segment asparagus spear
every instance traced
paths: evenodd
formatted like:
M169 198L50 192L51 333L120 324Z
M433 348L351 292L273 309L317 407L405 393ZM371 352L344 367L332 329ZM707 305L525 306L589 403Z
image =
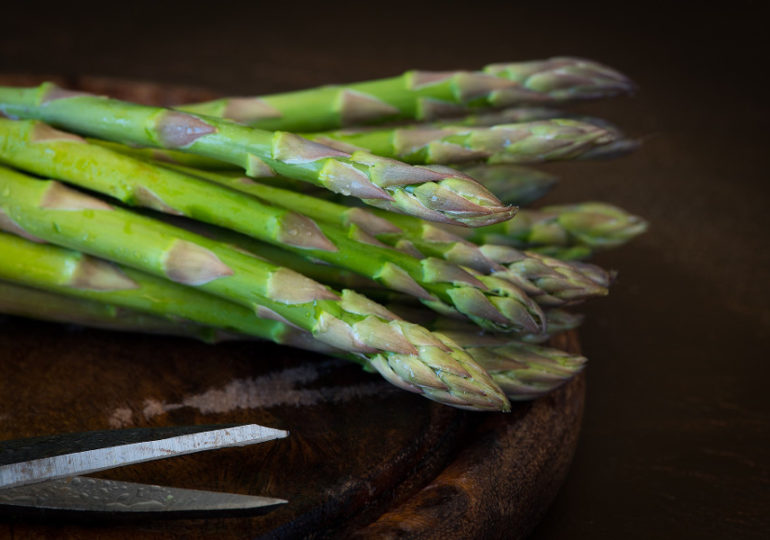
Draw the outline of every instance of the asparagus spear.
M65 180L115 197L130 204L140 205L226 227L297 252L349 269L376 280L388 287L418 296L429 305L444 312L454 309L485 327L500 329L524 329L536 332L542 323L542 314L537 306L516 287L505 283L485 283L457 266L431 258L421 260L378 243L364 234L347 233L325 223L316 223L300 215L269 205L182 173L154 166L82 141L65 139L68 134L54 130L41 123L0 120L0 159L36 174ZM47 137L41 140L40 131Z
M601 118L581 115L547 107L515 107L506 109L486 110L461 117L441 120L433 122L419 124L420 127L430 127L439 128L447 126L480 127L492 127L497 125L526 123L545 120L560 119L567 119L578 120L604 128L619 135L620 131L617 126Z
M481 336L455 331L441 332L469 350L476 361L483 365L511 400L521 401L541 396L557 388L572 378L584 368L587 358L567 353L558 349L531 344L496 335Z
M220 340L225 334L213 328L202 326L181 319L174 320L95 301L80 299L14 284L0 280L0 313L28 318L113 330L191 337L210 343Z
M606 203L596 202L585 202L576 204L547 206L536 210L519 210L516 219L503 224L499 224L473 229L454 227L447 227L450 231L476 243L505 245L523 249L536 249L543 246L559 249L577 247L579 256L590 252L618 247L645 231L648 225L642 218L632 215L620 208ZM551 254L555 250L546 250L542 253Z
M0 313L111 330L171 335L199 339L208 343L229 339L248 339L252 337L282 341L286 344L300 348L355 360L341 351L321 344L309 334L278 321L258 320L266 331L264 335L226 334L217 329L198 325L185 320L150 315L116 305L61 294L0 281ZM583 358L551 349L522 349L523 344L515 342L492 342L485 348L479 345L474 337L456 332L456 339L466 342L475 361L485 362L493 379L504 385L508 399L522 400L535 398L568 380L582 367ZM554 369L553 354L561 363ZM188 300L194 303L196 294L192 294ZM246 310L245 317L256 319ZM563 361L563 357L570 359L571 363ZM81 256L79 264L85 259Z
M576 158L593 149L614 142L618 135L613 131L590 123L569 119L551 119L530 122L496 125L492 127L470 127L449 125L440 127L422 126L335 131L305 134L308 139L344 151L363 151L416 164L447 164L482 160L489 164L508 163L535 163Z
M182 110L213 116L223 117L269 130L318 131L353 125L360 125L399 120L414 120L423 121L462 114L468 110L487 107L506 107L524 103L550 103L575 99L604 97L627 93L633 90L633 84L624 76L609 68L588 60L573 58L554 58L545 60L489 65L481 72L454 71L448 72L409 71L397 77L248 98L226 98L204 103L178 107Z
M572 158L582 160L611 159L628 154L640 147L641 142L637 140L626 138L616 126L602 119L566 113L555 109L541 108L513 108L475 114L464 117L441 122L435 122L418 126L421 130L450 128L462 126L471 127L490 127L518 123L534 122L553 119L570 119L593 125L608 131L612 137L613 141L586 148ZM458 167L461 171L464 167ZM492 189L493 193L499 194Z
M542 197L556 185L557 179L553 175L531 168L513 164L488 165L484 164L461 164L454 167L459 171L475 179L490 191L505 204L525 206ZM229 167L227 163L207 159L177 151L137 147L91 138L88 142L140 159L167 165L185 166L187 170L210 171L225 174L235 174L238 168ZM274 177L256 178L258 182L289 190L317 194L329 193L325 189L306 183L287 178Z
M540 344L547 342L555 336L564 332L577 329L582 323L585 317L581 314L571 312L561 308L546 308L544 312L546 319L546 330L540 333L519 333L515 332L503 334L486 332L463 320L454 318L441 316L419 305L404 297L394 298L395 299L382 298L378 300L397 315L427 328L432 331L454 336L456 332L468 336L468 340L463 343L488 336L495 336L527 343Z
M77 322L92 322L96 317L103 318L105 324L123 324L125 310L142 314L141 319L129 314L131 325L146 325L148 316L155 317L164 332L173 323L182 331L190 330L209 339L224 333L236 333L270 340L281 344L311 347L320 352L329 352L330 347L316 340L307 340L305 333L278 321L256 317L253 310L182 285L78 252L0 232L0 250L4 255L0 260L0 279L18 286L30 287L59 295L73 302L87 302L86 307L62 304L62 300L23 306L26 313L34 313L37 318L42 318L41 311L50 314L51 305L56 310L55 317L71 320L78 314ZM7 309L15 299L15 313L19 313L20 295L3 295L3 304ZM213 333L197 333L204 327L215 329ZM111 309L104 308L103 303L113 305Z
M416 325L401 320L381 306L348 289L340 294L291 270L270 264L237 250L180 229L115 208L98 199L84 195L53 181L38 181L4 168L0 173L0 206L3 228L114 261L215 295L253 310L260 316L289 323L313 334L316 339L360 357L394 384L432 399L459 407L500 410L509 407L498 386L462 349Z
M512 209L505 206L487 190L470 178L460 173L437 172L358 151L351 154L311 142L293 133L262 131L219 119L130 103L61 89L49 82L35 88L20 88L0 87L0 111L7 116L41 120L72 131L114 141L153 147L174 149L231 163L242 167L249 176L280 175L316 184L335 192L354 196L372 204L434 220L472 224L497 222L511 217Z
M497 110L483 110L461 117L444 119L429 123L421 124L426 127L443 127L448 125L472 127L491 127L496 125L538 121L559 118L569 117L570 115L562 110L545 107L513 107Z
M627 77L608 67L586 59L571 57L554 57L546 60L523 62L510 62L490 64L483 69L485 73L520 83L531 91L546 92L556 101L568 101L578 99L592 99L633 92L636 87Z
M490 259L504 266L504 270L498 271L496 274L517 284L541 306L562 306L581 302L589 298L607 295L609 287L616 275L590 263L565 262L558 259L533 252L523 252L508 246L486 244L479 247L480 251Z

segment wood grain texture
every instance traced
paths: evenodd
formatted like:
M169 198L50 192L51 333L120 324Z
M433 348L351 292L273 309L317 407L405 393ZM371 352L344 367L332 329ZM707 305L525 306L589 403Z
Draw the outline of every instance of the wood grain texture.
M535 525L555 495L567 471L578 436L578 428L582 414L585 380L583 375L560 390L530 404L518 404L509 416L493 414L472 431L472 438L463 445L459 454L434 480L403 504L390 510L355 536L362 538L490 538L513 539L525 537ZM554 345L573 351L579 350L576 333L556 337ZM464 524L458 531L457 522Z
M0 385L0 437L6 439L61 432L74 432L122 427L253 422L291 431L288 438L251 447L230 449L112 470L100 475L108 478L183 487L261 494L291 499L291 505L259 518L146 523L141 530L161 538L222 536L237 538L271 530L275 536L306 536L320 530L330 532L357 515L381 511L405 480L419 486L434 477L447 462L471 416L395 389L380 379L362 372L359 366L268 344L232 343L213 346L182 339L72 329L56 325L8 319L0 332L4 376ZM123 538L134 526L105 524L87 529L98 538ZM79 524L56 524L57 538L82 538L86 533ZM26 536L49 529L32 522L14 526Z
M184 339L116 333L6 318L0 326L4 378L0 382L0 439L111 428L242 422L255 422L291 431L289 438L252 447L224 450L116 469L97 476L121 480L289 498L290 505L264 517L218 519L89 524L86 528L77 518L36 515L21 520L3 514L0 537L47 538L124 538L139 533L155 538L240 538L257 535L264 538L393 537L438 538L518 538L534 526L562 482L577 438L584 393L582 378L544 399L528 404L516 404L511 414L480 414L458 411L394 389L353 365L268 344L234 343L211 346ZM575 349L575 340L562 335L560 345Z
M252 447L224 450L112 470L98 475L112 479L288 498L291 504L266 516L187 520L82 524L71 516L0 516L0 538L261 538L404 537L427 538L518 538L526 534L543 514L565 476L577 440L585 388L582 377L547 398L514 406L511 414L470 413L446 407L400 390L346 362L268 344L227 343L214 346L183 339L89 330L7 317L0 321L0 439L111 428L214 423L254 422L291 431L289 438ZM92 77L71 77L60 80L69 87L149 103L169 104L215 97L208 91ZM558 346L579 350L575 334L558 337ZM37 84L35 77L11 77L10 84Z

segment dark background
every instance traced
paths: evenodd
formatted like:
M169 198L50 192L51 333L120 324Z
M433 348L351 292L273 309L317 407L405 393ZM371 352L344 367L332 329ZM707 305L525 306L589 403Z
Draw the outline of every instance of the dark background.
M767 29L760 2L733 1L718 8L686 3L598 4L543 2L538 8L514 2L423 5L389 3L214 3L197 7L170 3L76 4L6 4L0 37L0 72L69 75L97 75L191 85L228 93L256 94L395 75L407 69L473 69L495 61L534 59L564 54L594 58L625 72L640 85L637 96L582 106L578 109L606 117L646 142L636 154L611 162L549 165L563 180L547 203L599 199L619 205L650 220L650 232L626 247L600 255L598 262L621 273L610 297L586 306L587 321L581 331L584 352L591 359L583 430L571 473L533 538L739 538L762 537L770 532L768 465L768 357L770 316L768 186Z

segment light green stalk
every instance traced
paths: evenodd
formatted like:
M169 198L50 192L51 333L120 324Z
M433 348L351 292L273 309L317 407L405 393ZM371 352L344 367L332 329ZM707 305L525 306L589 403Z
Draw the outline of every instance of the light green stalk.
M540 305L546 307L562 306L576 304L591 298L605 296L616 275L590 263L567 262L531 251L520 251L512 247L492 244L484 244L478 249L489 258L504 267L494 274L515 283Z
M626 77L616 71L589 60L563 57L544 60L489 65L481 72L453 71L445 72L409 71L397 77L255 97L231 97L198 104L180 106L181 110L225 118L271 130L304 131L319 131L354 125L367 125L402 120L428 121L449 116L457 116L472 110L491 107L497 108L529 103L552 103L577 99L605 97L629 93L635 87Z
M257 319L247 309L244 318L258 321L259 325L249 322L250 330L259 329L254 335L225 333L218 329L199 325L185 320L150 315L114 304L102 303L111 296L108 291L99 301L79 298L77 289L58 286L71 296L0 281L0 313L56 322L113 330L178 336L199 339L208 343L224 340L261 338L316 352L320 352L355 361L361 361L337 349L324 346L307 333L280 322ZM468 335L457 333L457 339L464 341L473 357L487 363L493 379L505 385L505 391L509 399L521 400L534 398L555 386L558 380L566 381L574 375L576 369L554 368L551 356L556 352L551 349L522 349L522 344L516 342L492 343L487 347L479 346L476 339L467 340ZM561 353L558 358L566 357L573 359L573 365L566 364L568 368L575 366L582 358ZM196 302L196 294L185 294L184 288L180 288L188 301ZM89 257L81 255L76 263L83 264ZM233 304L234 311L244 310ZM547 379L546 384L534 379ZM0 232L0 245L4 235ZM176 286L167 282L171 289ZM168 305L161 309L167 311Z
M495 222L510 218L512 210L504 205L487 190L470 178L459 173L454 174L440 173L362 152L347 153L309 141L293 133L262 131L220 119L189 114L162 108L145 106L61 89L48 82L36 88L20 88L0 87L0 112L10 117L42 120L70 131L113 141L182 151L231 163L243 168L249 176L284 176L319 185L337 193L355 196L369 203L439 221L459 223Z
M523 401L544 395L566 383L583 370L587 361L586 357L567 353L558 349L536 345L497 335L488 335L482 336L455 331L442 333L450 337L470 351L473 356L490 374L506 393L510 400Z
M459 164L455 169L473 178L489 190L505 204L525 206L544 196L557 184L556 176L531 168L512 164L487 165L483 164ZM176 151L136 147L90 138L88 142L146 161L151 161L166 165L175 165L193 169L225 174L237 174L237 168L226 163ZM315 185L283 177L265 177L255 179L260 183L294 191L318 195L329 194L328 190ZM339 199L345 196L336 194Z
M406 297L400 296L396 298L383 298L379 300L390 310L404 318L417 323L436 332L453 336L456 332L469 336L477 336L475 337L494 335L502 339L510 339L530 343L544 343L556 335L571 330L577 329L583 322L584 316L559 308L549 308L544 311L546 318L546 331L539 333L522 333L492 334L482 331L465 321L459 319L439 316L434 312L428 310Z
M28 318L111 330L191 337L208 343L212 343L228 337L227 334L214 328L202 326L180 319L175 320L151 315L109 304L66 296L23 286L0 280L0 313Z
M203 292L123 266L50 244L35 242L0 231L0 279L18 286L30 287L59 295L56 301L41 301L33 305L20 303L24 300L30 300L30 293L2 294L4 310L13 309L12 313L91 324L99 319L111 327L123 325L125 309L132 325L143 329L146 323L165 333L172 324L181 329L195 329L196 335L212 338L230 332L269 340L280 344L314 346L319 352L332 350L317 340L307 340L304 332L278 321L256 317L253 310ZM198 334L197 331L207 327L215 330ZM144 317L154 317L155 323Z
M524 107L484 112L463 117L450 119L443 121L419 125L420 129L440 129L460 126L473 127L492 127L518 123L535 122L554 119L570 119L593 125L605 130L610 134L613 140L607 143L585 148L577 155L573 159L583 160L612 159L628 154L635 150L641 145L641 141L627 138L616 126L602 119L567 113L556 109ZM491 187L479 178L468 171L464 171L488 187ZM465 170L462 166L453 165L460 170ZM493 193L500 196L498 192L492 189Z
M414 164L451 164L472 161L483 161L489 164L510 163L537 163L556 160L576 159L590 150L613 142L618 137L615 132L590 123L569 119L552 119L546 120L482 127L448 126L434 127L410 126L404 127L350 130L304 134L308 139L344 151L364 151Z
M586 202L577 204L548 206L535 210L521 209L515 219L505 223L473 229L450 227L452 232L478 244L495 244L511 246L520 249L536 249L542 247L562 249L576 247L579 254L619 247L646 230L647 224L642 218L632 215L620 208L609 204L598 202ZM546 249L545 253L554 252Z
M509 62L490 64L483 69L485 73L519 83L530 91L539 92L548 92L553 101L569 101L577 99L592 99L630 93L635 90L635 85L625 76L613 69L590 60L573 57L554 57L546 60L523 62Z
M460 407L497 410L507 408L507 401L493 381L462 349L433 335L419 326L400 320L386 309L350 290L338 293L291 270L267 263L233 248L188 232L111 206L102 201L70 189L57 182L36 180L3 168L0 173L0 221L3 229L101 257L220 297L255 311L258 315L294 325L310 333L321 342L359 356L394 384L438 401Z
M570 114L562 110L545 107L528 107L515 107L493 110L483 110L461 117L444 119L429 123L421 124L425 127L443 127L448 125L472 127L489 127L497 125L518 123L570 117Z

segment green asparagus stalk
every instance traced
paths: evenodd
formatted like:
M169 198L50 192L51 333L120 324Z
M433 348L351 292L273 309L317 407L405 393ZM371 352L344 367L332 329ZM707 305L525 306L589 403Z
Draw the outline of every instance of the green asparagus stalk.
M542 197L556 184L557 180L554 176L532 168L510 164L489 165L483 164L461 164L454 167L459 171L475 179L506 204L521 206L527 205ZM88 142L143 160L164 164L182 166L191 169L227 173L238 170L226 163L176 151L144 148L90 138ZM258 182L289 190L315 194L329 194L328 190L308 183L281 177L256 178ZM345 196L335 195L341 198Z
M491 223L510 218L513 210L505 206L487 190L466 175L441 173L362 152L347 153L309 141L293 133L262 131L219 119L130 103L61 89L49 82L35 88L0 87L0 112L9 117L41 120L71 131L113 141L182 151L231 163L243 168L249 176L284 176L320 185L334 192L357 197L366 202L397 211L414 214L427 219L466 224ZM47 136L38 134L38 140Z
M27 318L112 330L190 337L209 343L220 341L227 334L212 327L201 326L189 321L178 319L174 320L158 316L149 315L114 305L52 293L7 282L0 280L0 313Z
M491 127L496 125L538 121L545 120L570 117L569 113L561 110L545 107L512 107L498 110L484 110L461 117L444 119L429 123L421 124L426 127L443 127L449 125L454 126L477 127Z
M82 253L0 232L0 278L8 283L54 293L74 302L87 302L89 307L68 306L60 301L40 302L35 306L25 305L26 313L42 318L40 311L54 309L57 318L91 323L96 317L103 317L106 324L122 324L125 311L140 313L142 318L138 319L131 315L131 325L145 325L147 316L156 318L164 333L170 324L197 332L201 328L210 327L217 333L202 333L206 338L233 333L267 339L280 344L308 347L320 352L329 352L331 348L317 340L307 340L305 332L278 321L256 317L253 310L168 280L155 277L129 267L117 265ZM7 308L16 303L15 313L22 314L19 310L20 296L3 295L3 305ZM3 223L4 230L9 222L6 214ZM109 309L102 307L105 303L114 306Z
M632 215L620 208L606 203L596 202L586 202L578 204L546 206L536 210L520 210L515 220L500 224L473 229L450 227L450 231L478 244L496 244L509 246L521 249L537 249L543 246L550 248L579 248L579 254L619 247L645 231L648 225L642 218ZM551 254L555 250L546 250L542 253Z
M64 180L117 198L129 204L144 206L229 228L260 239L359 273L393 289L416 295L429 305L444 312L455 310L486 327L503 330L522 329L534 332L542 325L542 312L520 289L506 283L487 283L456 266L435 258L419 259L380 244L362 233L346 232L283 209L263 204L257 200L179 172L162 168L77 140L66 140L67 134L32 121L22 122L0 119L0 160L39 175ZM38 135L41 131L46 135L45 140Z
M447 126L480 127L492 127L498 125L524 123L546 120L559 119L566 119L579 120L583 122L593 124L619 134L620 130L613 124L600 118L576 114L562 110L544 107L514 107L505 109L484 111L457 118L446 119L428 123L419 124L420 127L428 127L439 128Z
M475 114L460 118L420 125L420 129L432 129L455 128L460 126L473 127L490 127L519 123L535 122L554 119L570 119L593 125L608 131L612 135L613 141L583 149L578 155L573 156L573 159L590 160L613 159L630 153L640 147L641 141L627 138L622 133L616 126L602 119L567 113L555 109L543 108L513 108ZM454 166L463 171L463 167Z
M613 131L590 123L569 119L551 119L530 122L496 125L492 127L472 127L458 126L428 127L416 126L370 129L361 129L305 134L308 139L347 152L364 151L414 164L451 164L469 161L483 161L489 164L510 163L537 163L556 160L574 159L595 148L599 148L616 140L618 135Z
M183 106L179 109L206 115L222 117L269 130L304 131L319 131L354 125L372 124L401 120L427 121L448 116L458 116L470 110L491 107L497 108L529 103L551 103L577 99L605 97L628 93L633 90L633 84L624 76L616 71L589 60L570 58L553 58L545 60L489 65L481 72L454 71L448 72L409 71L397 77L248 98L225 98L205 103Z
M449 335L459 333L468 336L468 340L478 340L490 335L497 336L501 339L510 339L530 343L544 343L561 333L576 329L582 324L584 318L582 314L573 313L561 308L548 308L544 310L546 318L545 331L538 333L518 333L514 332L505 334L489 333L480 329L467 321L455 318L441 316L432 311L428 310L408 297L401 295L393 295L389 297L383 297L378 300L391 311L403 318L412 321L433 331Z
M504 270L500 270L495 274L517 284L541 306L548 307L569 305L581 302L587 299L608 295L608 289L615 277L614 273L608 272L600 267L589 263L567 262L530 251L526 253L508 246L485 244L478 249L491 260L504 266Z
M4 229L81 251L150 273L215 295L253 310L260 316L292 324L310 333L321 342L360 356L367 364L396 385L438 401L460 407L498 410L507 408L507 401L494 382L464 351L450 342L445 342L418 326L401 320L381 306L350 290L338 293L293 271L267 263L240 251L177 228L113 207L98 199L82 194L53 181L41 181L4 169L0 175L0 207Z
M557 388L572 378L584 368L587 358L567 353L558 349L517 341L507 337L496 335L480 336L457 331L453 332L442 332L469 350L476 361L483 365L511 400L521 401L536 398Z
M286 344L300 348L355 360L341 351L321 344L309 334L278 321L262 320L256 328L265 330L264 334L250 336L245 334L228 334L217 329L198 325L185 320L149 315L129 308L23 286L0 280L0 313L55 322L119 331L136 332L187 337L212 343L224 340L258 338L282 341ZM488 365L493 379L505 385L506 396L512 400L532 399L556 387L558 382L569 380L579 369L563 369L559 363L556 370L549 355L555 354L555 350L542 348L534 351L523 349L520 342L491 342L486 350L479 346L474 336L457 333L457 339L466 342L472 355ZM569 367L581 365L582 357L560 353L558 359L565 357L572 359L573 365L562 362ZM533 377L548 379L547 384L530 382ZM245 318L256 319L246 309ZM194 303L196 294L191 294L188 300ZM82 263L86 256L82 256L77 262ZM0 234L0 244L4 235Z
M556 57L539 61L495 63L484 68L485 73L519 83L531 91L546 92L556 101L569 101L579 99L593 99L633 92L636 87L627 77L608 67L586 59L571 57Z

